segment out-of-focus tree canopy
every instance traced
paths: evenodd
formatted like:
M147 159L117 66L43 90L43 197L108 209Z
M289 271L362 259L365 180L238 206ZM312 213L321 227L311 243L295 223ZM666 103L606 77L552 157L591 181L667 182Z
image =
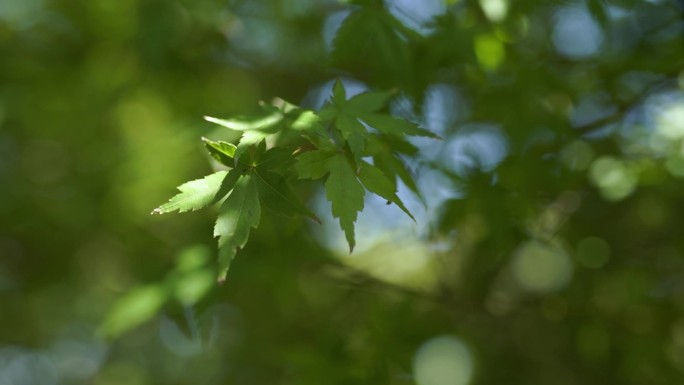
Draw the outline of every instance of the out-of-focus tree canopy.
M676 384L684 381L684 239L681 228L684 205L684 3L676 0L455 0L260 1L174 0L0 0L0 385L312 384L405 384L428 385L504 384ZM292 192L312 211L301 218L278 215L278 207L262 207L259 224L234 259L222 287L215 282L219 266L212 230L218 209L155 217L149 213L174 194L174 186L226 169L206 153L203 141L238 143L237 133L203 120L203 115L227 119L260 112L260 101L281 106L286 102L323 114L336 82L347 98L366 92L388 92L387 103L377 110L440 137L387 138L349 151L357 162L390 171L398 189L396 202L367 193L356 222L353 253L321 183L297 179ZM370 117L363 127L371 135L383 135ZM401 211L400 200L416 222Z

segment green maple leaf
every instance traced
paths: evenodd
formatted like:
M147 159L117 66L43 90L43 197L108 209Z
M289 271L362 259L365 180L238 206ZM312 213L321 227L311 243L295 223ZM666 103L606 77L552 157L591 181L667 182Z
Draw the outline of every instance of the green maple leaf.
M337 151L319 150L314 150L302 154L297 157L297 162L295 165L295 169L298 174L300 179L320 179L328 173L330 168L329 163L331 159L339 154Z
M385 106L396 92L390 91L386 92L378 91L365 92L356 95L349 100L345 100L346 91L342 82L338 79L334 84L331 103L327 105L317 115L324 121L332 122L348 145L352 153L357 161L367 155L366 150L368 143L368 132L364 124L372 127L384 134L401 138L406 135L438 138L440 137L407 120L390 115L377 112Z
M288 120L290 120L289 126L293 129L299 131L315 131L319 133L323 131L323 127L321 124L321 119L314 111L301 109L297 109L288 114Z
M405 41L414 35L402 28L402 23L396 20L384 7L370 6L362 6L348 16L338 29L332 43L333 47L331 58L338 68L348 69L361 68L368 70L382 83L396 83L396 80L407 82L412 79L413 60L409 46ZM368 58L373 58L369 63Z
M291 150L280 147L275 147L266 151L258 158L257 165L259 168L285 173L296 160L293 155Z
M332 104L323 109L319 114L325 120L332 120L344 139L347 143L352 153L358 160L362 157L365 144L365 137L367 134L367 130L355 116L351 114L345 113L345 107L347 104L345 87L341 81L337 79L333 86L332 96L331 100Z
M221 206L219 215L214 228L214 236L218 237L219 253L219 274L218 281L223 282L232 261L238 250L246 244L251 228L256 228L260 222L261 211L256 180L248 174L241 177L237 182L231 193Z
M358 212L362 210L364 206L364 201L365 189L358 180L350 163L343 154L338 154L328 160L327 164L329 168L329 175L325 183L326 193L326 197L332 204L332 213L334 217L339 218L340 225L344 232L350 248L350 253L355 246L354 223L356 221Z
M268 136L273 135L276 131L255 130L251 131L247 131L243 133L236 148L235 158L239 159L251 146L255 146L263 142Z
M388 152L379 154L373 156L373 160L375 167L379 168L390 180L395 180L396 182L397 177L412 191L419 196L419 191L416 183L413 177L400 158L394 154Z
M365 146L367 131L365 127L359 122L359 120L351 116L344 114L340 114L336 120L336 124L342 135L347 142L352 153L359 160L363 155L363 151Z
M396 184L390 179L378 168L362 160L360 164L358 176L364 187L369 191L385 199L389 202L394 203L412 219L416 220L396 194Z
M279 127L284 120L286 116L284 111L276 107L265 104L260 105L264 113L255 117L241 117L230 119L222 119L206 116L203 118L206 120L232 130L242 132L239 142L235 149L233 157L238 160L250 146L258 144L267 137L276 133L279 131Z
M397 151L411 153L412 146L402 139L404 135L431 135L414 124L376 111L383 108L392 96L394 92L366 92L346 100L346 90L339 79L333 87L331 102L319 113L303 109L283 101L277 106L262 105L264 113L254 118L221 119L204 117L209 121L242 133L238 144L201 138L212 158L232 168L180 186L181 193L153 212L158 213L195 210L223 200L214 230L219 246L219 282L225 280L228 269L237 252L246 244L251 230L259 225L262 205L277 213L289 216L302 215L320 223L315 214L304 205L294 193L285 176L292 164L300 179L320 179L328 175L325 181L326 197L331 203L333 216L338 219L352 252L355 246L354 225L359 213L363 208L366 189L395 204L409 216L414 218L396 194L396 178L400 178L415 191L415 184L401 162L393 153ZM308 140L318 149L294 156L292 149L279 146L267 150L266 139L276 134L274 143L286 141L291 135ZM381 134L369 134L364 124L374 126ZM365 156L373 156L374 166L361 158ZM248 150L249 159L245 161L240 156ZM332 123L333 131L325 128ZM305 148L300 146L295 153Z
M378 168L392 181L396 183L397 178L401 180L407 187L420 197L419 191L412 175L398 154L399 153L405 154L411 156L419 151L416 147L399 137L371 135L368 139L367 151L368 155L372 156L374 166Z
M200 179L187 182L178 187L180 193L173 197L166 203L155 209L151 214L162 214L172 212L177 210L179 212L196 211L220 200L232 187L227 177L228 172L224 171L220 171Z
M358 94L347 101L343 107L343 111L352 115L357 115L374 112L379 110L386 105L391 98L395 95L395 91L372 91Z
M346 103L346 90L343 84L338 77L333 85L332 94L332 101L334 105L341 106Z
M297 214L306 216L320 224L320 219L300 201L298 197L294 194L285 177L270 171L264 167L256 167L251 174L256 182L257 188L261 202L268 208L277 213L288 216L293 216Z
M324 145L327 134L321 120L314 111L300 108L283 100L276 100L277 106L262 104L263 113L256 117L240 117L232 119L221 119L205 116L205 120L241 133L238 143L230 157L238 160L250 147L257 145L267 138L276 135L282 140L281 133L295 132L296 136L305 138L316 145ZM227 165L225 156L220 156L219 161ZM210 149L213 157L218 158L214 151Z
M370 126L385 134L402 136L402 135L430 137L437 139L441 139L439 136L425 129L421 128L417 125L407 120L390 115L377 113L362 113L358 115L361 120Z
M229 167L234 167L234 159L236 150L236 146L231 143L226 142L222 141L213 141L203 137L202 140L205 145L205 147L210 154L216 161Z

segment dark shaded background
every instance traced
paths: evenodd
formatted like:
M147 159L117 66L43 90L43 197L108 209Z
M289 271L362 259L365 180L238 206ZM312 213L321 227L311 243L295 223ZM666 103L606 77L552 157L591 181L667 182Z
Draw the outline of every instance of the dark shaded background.
M505 1L326 1L102 0L98 1L0 0L0 385L47 384L397 384L442 385L493 384L676 384L684 379L684 248L680 218L684 211L684 23L681 1ZM417 179L426 207L403 186L400 192L419 220L415 225L381 201L370 200L357 225L360 247L349 257L340 244L341 232L329 217L322 226L268 214L232 266L225 286L216 286L212 211L154 218L149 212L174 194L174 186L212 171L199 137L235 138L203 121L202 115L225 117L253 111L259 101L279 97L312 108L320 107L338 76L351 91L396 88L400 93L390 111L437 132L444 141L416 140L417 154L406 159ZM322 217L329 209L315 186L306 184L300 190Z

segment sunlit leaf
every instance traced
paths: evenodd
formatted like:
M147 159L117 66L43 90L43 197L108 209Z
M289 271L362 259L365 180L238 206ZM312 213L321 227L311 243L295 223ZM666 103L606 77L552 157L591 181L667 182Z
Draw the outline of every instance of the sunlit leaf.
M254 118L221 119L208 116L203 117L208 121L236 131L263 130L274 126L282 121L284 117L283 113L276 109L267 115Z
M213 141L206 138L202 138L206 148L212 157L219 162L229 167L233 167L236 148L234 144L222 141Z
M221 185L229 172L221 171L216 173L209 175L204 178L188 182L181 185L178 188L181 192L172 198L168 202L157 208L151 213L156 214L162 214L171 212L176 210L180 212L194 211L205 207L210 204L215 202L220 199L219 192L223 190Z
M240 139L236 148L235 157L239 159L249 148L258 144L265 140L269 136L274 134L266 131L256 130L244 132Z
M298 110L299 113L293 118L292 123L290 123L289 127L295 130L302 131L313 131L321 133L324 129L321 123L321 119L314 111L308 110Z

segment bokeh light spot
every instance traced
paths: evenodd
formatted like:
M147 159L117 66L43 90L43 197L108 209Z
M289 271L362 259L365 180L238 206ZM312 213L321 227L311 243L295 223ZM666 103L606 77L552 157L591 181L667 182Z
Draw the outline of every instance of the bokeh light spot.
M679 98L666 106L664 106L657 117L656 123L658 132L666 138L673 140L679 139L684 137L684 98Z
M684 177L684 158L679 154L672 154L668 158L665 163L665 167L670 174L680 178Z
M572 265L570 260L566 253L558 246L547 244L537 241L528 241L520 246L516 251L513 258L512 271L514 277L521 286L530 291L541 293L546 293L555 291L565 286L570 280L572 276Z
M590 57L597 53L602 46L603 38L603 33L598 25L584 7L579 5L573 5L559 9L556 14L557 22L554 28L552 38L555 48L561 55L575 59L582 59Z
M214 282L214 271L208 270L199 270L185 275L176 282L175 291L174 293L179 302L185 305L193 305L206 295L213 286Z
M156 285L147 285L132 290L121 298L115 303L102 326L102 332L108 336L117 336L148 320L156 315L158 311L166 300L166 293L162 286Z
M475 51L478 61L483 69L494 70L502 64L505 58L505 50L502 42L496 37L488 34L476 37L475 42Z
M499 22L505 19L507 15L509 5L507 0L480 0L479 2L483 12L488 19L493 22Z
M430 23L434 18L446 11L446 6L443 0L423 0L418 2L411 0L385 0L388 11L394 16L408 27L424 35L429 34L433 29Z
M449 138L442 154L444 164L451 170L461 175L466 174L471 170L476 169L487 172L492 171L507 156L509 151L507 139L501 131L496 127L484 124L476 124L460 128L458 133Z
M615 201L623 199L628 196L635 190L638 180L637 176L633 170L628 167L623 161L612 157L604 156L593 162L589 171L592 182L600 189L602 195L605 199Z
M414 357L413 364L413 369L415 381L419 385L464 385L469 384L472 378L474 370L474 364L472 355L468 347L460 339L450 336L440 336L427 341L419 349Z

